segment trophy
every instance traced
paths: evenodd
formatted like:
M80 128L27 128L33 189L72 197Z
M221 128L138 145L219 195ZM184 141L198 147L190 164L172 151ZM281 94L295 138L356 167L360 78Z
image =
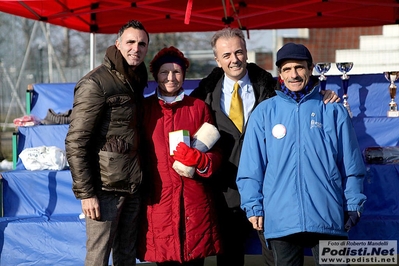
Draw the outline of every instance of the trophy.
M342 82L343 92L343 105L345 106L349 113L350 117L352 117L352 115L348 101L348 97L347 93L349 81L349 76L346 74L352 69L353 65L353 62L344 62L340 63L336 63L337 68L343 75L341 76Z
M391 99L390 103L389 104L389 109L387 112L387 117L399 117L399 113L396 102L393 100L395 100L396 92L397 87L394 82L399 78L399 71L393 71L389 72L384 72L385 77L390 83L389 87L389 92Z
M323 63L316 63L315 68L317 72L321 74L319 77L320 82L320 86L321 90L325 90L326 86L326 81L327 77L324 75L330 70L331 64L332 63L321 62Z

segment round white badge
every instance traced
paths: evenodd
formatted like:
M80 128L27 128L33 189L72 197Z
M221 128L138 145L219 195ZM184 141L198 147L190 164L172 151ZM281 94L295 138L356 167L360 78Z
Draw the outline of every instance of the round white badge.
M275 138L279 139L283 138L286 134L286 128L285 126L281 124L278 124L274 126L272 130L272 133Z

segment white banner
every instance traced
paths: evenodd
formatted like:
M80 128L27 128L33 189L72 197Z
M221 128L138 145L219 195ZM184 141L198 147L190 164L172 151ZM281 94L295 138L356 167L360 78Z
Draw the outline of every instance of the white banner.
M397 264L397 240L327 240L319 242L319 263L322 264Z

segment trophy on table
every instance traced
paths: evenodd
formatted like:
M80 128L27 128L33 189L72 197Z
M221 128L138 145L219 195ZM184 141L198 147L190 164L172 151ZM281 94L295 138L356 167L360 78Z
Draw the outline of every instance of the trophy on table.
M326 82L327 78L325 75L330 69L331 65L331 63L321 62L323 63L316 63L315 66L316 71L321 74L319 77L320 82L320 86L321 90L325 90L326 86Z
M399 117L399 113L395 99L396 95L397 87L394 82L399 78L399 71L386 71L388 72L384 72L385 77L390 83L389 87L389 92L391 99L390 103L389 104L389 109L387 112L387 117Z
M348 101L348 97L347 93L349 81L349 76L346 74L352 69L353 65L353 62L343 62L341 63L336 63L337 68L343 75L341 76L343 91L343 104L346 108L348 111L350 116L352 117L352 115Z

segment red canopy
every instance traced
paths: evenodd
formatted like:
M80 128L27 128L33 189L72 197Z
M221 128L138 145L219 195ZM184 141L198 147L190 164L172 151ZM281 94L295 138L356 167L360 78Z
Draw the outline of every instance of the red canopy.
M116 33L123 24L132 19L140 20L150 33L216 31L227 25L249 30L256 29L318 28L361 27L386 25L399 23L399 0L244 0L240 1L236 0L139 0L135 1L111 0L29 0L22 1L12 0L1 0L0 5L0 11L85 32L102 33Z

